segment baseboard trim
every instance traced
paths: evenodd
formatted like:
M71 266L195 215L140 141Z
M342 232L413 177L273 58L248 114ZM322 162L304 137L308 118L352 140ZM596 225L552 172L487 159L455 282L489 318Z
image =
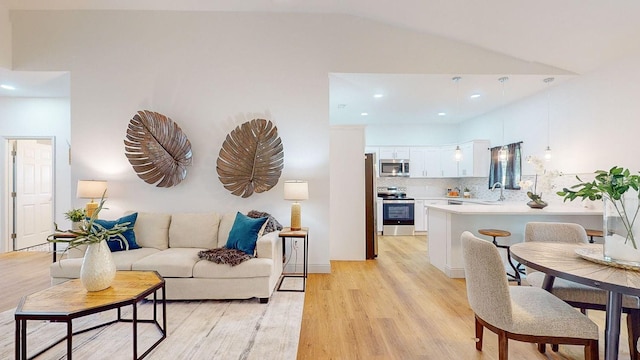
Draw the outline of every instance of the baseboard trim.
M308 273L331 273L331 264L308 264ZM297 272L301 273L303 269L303 265L301 264L293 265L295 264L288 264L283 270L283 272L288 273L292 273Z
M331 265L329 264L310 264L309 267L309 272L312 273L331 273Z
M448 277L453 278L465 278L465 275L464 268L451 268L447 266L445 266L445 273Z

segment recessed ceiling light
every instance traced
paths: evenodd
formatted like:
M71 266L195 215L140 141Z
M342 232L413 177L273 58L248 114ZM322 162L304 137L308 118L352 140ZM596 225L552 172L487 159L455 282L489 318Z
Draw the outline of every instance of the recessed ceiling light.
M477 94L473 94L469 97L472 99L474 99L479 97L482 95L475 93Z
M8 90L15 90L16 88L12 86L4 84L0 85L1 88Z
M376 94L374 94L373 97L376 98L381 98L385 95L378 93Z
M446 113L444 112L440 112L439 111L438 116L446 116Z
M359 115L364 116L368 116L368 113L367 112L363 112Z

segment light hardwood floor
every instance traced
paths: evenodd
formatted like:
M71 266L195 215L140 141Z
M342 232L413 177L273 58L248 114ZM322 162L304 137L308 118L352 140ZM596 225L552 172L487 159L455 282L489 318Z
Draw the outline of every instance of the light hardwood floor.
M485 329L484 351L476 352L473 340L473 315L467 304L464 279L450 279L428 263L426 236L400 236L396 237L380 237L378 260L351 262L333 261L331 274L311 274L308 281L297 359L480 359L497 359L497 337ZM0 255L0 312L14 308L22 296L50 286L49 269L52 254L39 252L15 252ZM546 355L538 354L534 345L510 341L510 359L583 359L582 347L561 345L559 354L547 351ZM620 343L620 359L629 359L624 325ZM602 333L604 321L603 312L592 311L588 315L599 324ZM602 358L604 346L602 339L600 345Z
M5 253L0 255L0 290L3 294L0 297L0 311L8 310L16 307L22 296L44 289L50 286L49 266L52 260L51 253L34 251L25 251L23 252L15 252Z
M354 262L332 261L332 274L309 274L298 354L299 359L498 359L497 336L485 329L484 347L482 352L475 351L473 314L468 305L464 280L448 278L428 262L426 236L396 236L392 237L379 237L379 255L377 260ZM548 349L546 354L539 354L534 344L509 341L509 359L584 359L582 347L561 345L558 354ZM620 348L620 359L629 359L626 332L621 335ZM603 312L590 311L588 315L598 323L602 333L604 321ZM605 345L601 339L600 344L602 359Z

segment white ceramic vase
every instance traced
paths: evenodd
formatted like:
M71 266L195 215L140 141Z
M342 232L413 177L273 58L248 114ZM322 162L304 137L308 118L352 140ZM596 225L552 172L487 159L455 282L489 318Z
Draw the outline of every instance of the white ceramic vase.
M87 291L98 291L103 290L111 286L116 274L116 267L110 250L105 240L98 243L89 244L86 250L81 268L80 278L82 284Z
M604 241L604 258L616 261L623 261L636 263L640 266L640 222L636 222L636 217L639 213L637 192L631 190L624 194L623 199L614 201L605 198L603 211Z

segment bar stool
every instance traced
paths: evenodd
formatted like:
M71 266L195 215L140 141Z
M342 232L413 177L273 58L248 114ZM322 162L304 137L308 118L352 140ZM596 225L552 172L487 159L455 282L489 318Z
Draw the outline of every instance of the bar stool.
M587 234L588 237L589 235L589 241L590 243L594 243L593 237L603 237L603 231L601 230L589 229L585 229Z
M512 281L516 281L518 285L521 285L520 269L515 265L513 263L510 253L510 246L498 244L496 237L507 237L512 235L509 231L497 229L479 229L478 232L483 235L493 237L492 243L498 248L506 249L507 257L509 264L512 268L514 270L514 274L510 274L509 272L506 272L507 276L511 278Z

